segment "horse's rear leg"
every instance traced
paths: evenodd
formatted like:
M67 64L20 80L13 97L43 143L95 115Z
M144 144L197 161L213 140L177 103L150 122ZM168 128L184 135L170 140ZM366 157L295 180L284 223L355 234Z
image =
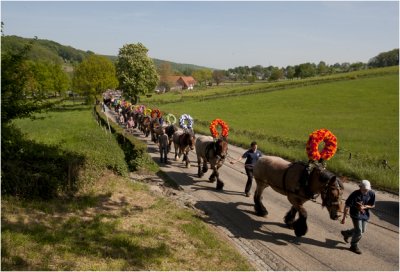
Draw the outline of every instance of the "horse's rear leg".
M268 213L267 209L265 207L262 202L263 196L262 198L262 194L264 190L267 186L267 184L262 182L258 182L256 179L257 183L257 185L254 196L254 200L255 206L254 206L256 214L259 216L266 216Z
M186 164L186 168L190 168L191 165L190 164L189 156L188 153L190 152L185 152L184 155L184 160Z
M198 177L201 178L204 174L204 173L201 168L201 157L199 156L197 156L198 168Z

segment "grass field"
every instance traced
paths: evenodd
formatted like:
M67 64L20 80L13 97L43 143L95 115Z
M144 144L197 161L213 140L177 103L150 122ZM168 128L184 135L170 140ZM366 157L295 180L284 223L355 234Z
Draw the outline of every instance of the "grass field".
M2 210L1 225L1 270L60 270L95 270L102 271L135 270L253 270L250 264L236 250L209 227L195 211L182 208L167 198L151 192L148 186L139 180L133 180L128 177L128 168L124 158L124 154L114 137L107 134L95 121L90 107L77 104L69 104L46 113L35 115L35 120L25 119L15 121L15 125L25 133L26 137L38 143L35 150L40 153L39 147L49 146L83 156L84 160L80 177L84 184L74 196L65 195L47 200L23 200L9 196L2 196L1 203Z
M259 144L259 148L266 154L278 155L293 160L300 160L307 161L305 150L305 144L310 133L319 128L327 128L338 137L338 152L328 163L328 168L338 174L358 179L370 179L376 187L397 192L399 174L398 161L399 141L399 95L398 91L399 81L398 73L391 72L378 75L324 83L301 87L289 88L268 92L262 92L253 94L200 100L194 99L179 103L175 102L158 105L149 102L149 106L158 107L163 111L174 114L178 117L185 112L196 119L195 131L209 134L208 125L214 118L221 118L228 123L231 129L229 140L233 143L239 144L247 147L251 140L256 140ZM387 160L391 169L383 167L382 160Z

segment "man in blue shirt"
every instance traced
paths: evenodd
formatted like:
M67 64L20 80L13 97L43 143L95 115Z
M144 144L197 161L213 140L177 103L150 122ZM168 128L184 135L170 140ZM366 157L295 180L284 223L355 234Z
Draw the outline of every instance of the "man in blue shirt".
M371 186L369 180L362 180L359 185L360 189L355 191L350 194L345 203L345 208L343 216L341 223L344 224L346 219L347 214L350 212L350 217L351 217L354 228L346 231L341 231L345 241L347 243L349 238L351 237L351 245L350 250L358 254L362 253L358 247L358 243L366 230L366 226L370 216L369 209L374 208L375 206L375 193L371 190Z
M244 158L246 159L245 164L245 170L248 178L247 181L245 188L245 193L246 197L250 197L250 190L252 185L253 175L253 168L258 159L262 156L262 153L258 150L257 149L257 144L254 140L251 144L251 148L246 151L243 155L236 160L229 163L233 164Z

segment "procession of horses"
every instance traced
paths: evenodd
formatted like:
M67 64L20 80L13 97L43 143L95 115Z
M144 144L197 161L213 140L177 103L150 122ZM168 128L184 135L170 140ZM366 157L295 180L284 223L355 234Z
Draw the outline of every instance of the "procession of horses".
M286 196L292 206L285 216L284 221L289 228L293 229L297 237L304 236L307 232L307 212L304 207L304 203L320 195L322 200L322 206L327 208L330 219L335 220L339 218L338 212L343 211L342 197L344 189L343 184L339 178L326 169L326 162L335 154L337 147L336 137L327 129L319 129L310 134L306 147L306 151L309 158L309 162L290 162L279 157L263 155L255 164L253 169L256 186L254 197L254 205L255 213L260 216L265 216L269 213L262 202L264 190L268 187L281 194ZM226 122L218 118L214 119L209 125L211 136L196 136L193 129L194 119L188 114L182 114L178 120L172 113L164 114L158 109L151 109L143 105L133 105L129 102L122 99L110 98L103 98L103 111L106 107L116 112L116 122L130 132L136 129L143 133L144 137L150 136L152 141L157 145L160 135L168 134L169 153L173 143L174 149L174 157L176 161L181 158L186 167L190 167L189 151L195 151L197 157L198 177L200 178L211 168L212 172L209 178L209 182L216 182L216 190L223 190L224 183L221 179L218 171L223 165L228 155L228 143L229 127ZM324 147L321 152L319 145L324 142Z

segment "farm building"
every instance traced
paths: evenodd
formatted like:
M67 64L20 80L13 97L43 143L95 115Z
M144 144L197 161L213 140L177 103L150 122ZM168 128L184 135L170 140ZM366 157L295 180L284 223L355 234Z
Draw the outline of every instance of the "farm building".
M167 78L170 85L170 90L192 90L194 87L196 83L195 79L191 76L171 76ZM161 86L159 86L158 89L161 92L165 92L165 87Z

